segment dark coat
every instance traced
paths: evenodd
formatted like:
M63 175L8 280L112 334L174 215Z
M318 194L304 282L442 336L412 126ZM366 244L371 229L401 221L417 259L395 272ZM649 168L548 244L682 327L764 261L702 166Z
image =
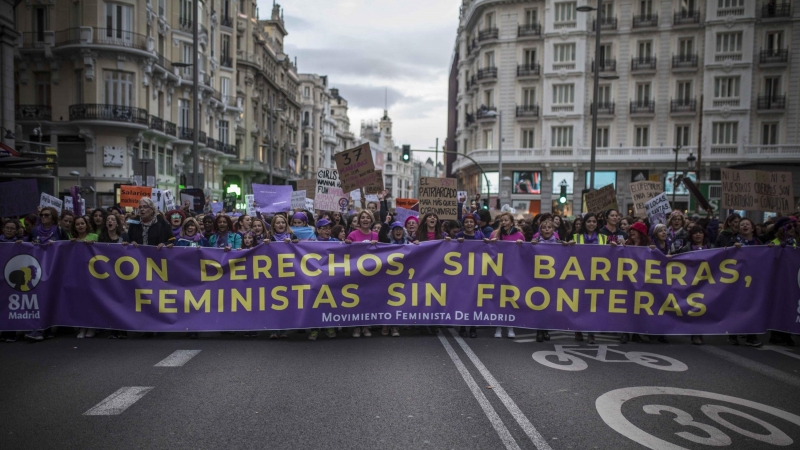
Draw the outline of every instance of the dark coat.
M174 241L174 237L171 226L163 217L157 216L156 222L149 228L148 233L147 245L152 246L156 246L159 244L168 244ZM128 221L128 238L131 243L143 244L143 228L139 216Z

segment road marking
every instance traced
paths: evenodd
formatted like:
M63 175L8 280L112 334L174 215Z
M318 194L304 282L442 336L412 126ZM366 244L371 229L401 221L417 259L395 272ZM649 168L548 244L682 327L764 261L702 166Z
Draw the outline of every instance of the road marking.
M773 351L796 359L800 359L800 355L794 353L790 350L785 348L774 346L768 346L770 345L757 349L760 350L764 350Z
M195 356L200 353L201 350L177 350L170 355L166 358L154 365L154 367L180 367L187 363L191 359Z
M84 413L82 415L92 416L115 415L119 415L149 392L154 387L123 387Z
M459 372L485 413L507 449L515 449L519 450L520 448L506 427L497 413L475 381L455 351L444 336L440 334L438 337Z
M800 388L800 378L769 366L737 355L728 351L711 346L701 346L699 349L712 354L720 358L774 379Z
M619 342L619 338L597 337L594 339L597 341L615 342ZM560 340L575 339L571 336L555 336L551 335L550 340ZM535 339L515 339L514 342L519 343L524 343L535 342ZM518 338L521 336L517 336Z
M459 345L482 375L486 381L492 388L493 392L497 395L538 450L553 450L546 441L522 412L499 383L488 370L467 344L458 334L455 330L451 328L450 332L453 336Z

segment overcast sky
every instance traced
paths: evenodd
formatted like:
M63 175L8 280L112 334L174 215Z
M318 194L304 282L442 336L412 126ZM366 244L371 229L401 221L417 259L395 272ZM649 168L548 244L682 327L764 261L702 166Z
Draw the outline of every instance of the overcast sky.
M410 144L412 148L425 149L434 146L438 136L441 149L447 133L447 78L458 25L459 0L284 0L277 3L283 7L285 23L288 33L284 47L291 58L298 57L298 72L328 75L329 87L339 88L341 96L348 100L351 131L358 136L362 120L378 120L384 108L384 91L388 88L388 110L394 126L393 135L396 145ZM272 0L258 0L261 19L268 19L272 6ZM422 154L416 154L416 159L425 159Z

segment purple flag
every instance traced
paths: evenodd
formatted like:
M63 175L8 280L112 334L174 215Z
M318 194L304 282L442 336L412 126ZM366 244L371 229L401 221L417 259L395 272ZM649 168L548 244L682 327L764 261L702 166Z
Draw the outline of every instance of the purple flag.
M272 185L252 184L252 188L257 211L263 213L287 212L291 210L291 198L293 190L291 186Z

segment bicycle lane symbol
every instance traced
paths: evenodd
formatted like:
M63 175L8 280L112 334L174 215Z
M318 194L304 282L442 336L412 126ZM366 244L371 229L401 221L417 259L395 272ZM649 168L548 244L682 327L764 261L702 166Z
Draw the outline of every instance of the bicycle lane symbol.
M533 360L547 367L567 371L581 371L587 369L588 365L583 358L606 363L634 363L652 369L674 372L680 372L688 370L688 366L682 362L667 356L644 352L625 352L613 349L616 345L600 345L589 347L583 347L576 345L554 345L554 351L539 351L532 354ZM614 360L608 358L609 354L623 355L626 359Z

